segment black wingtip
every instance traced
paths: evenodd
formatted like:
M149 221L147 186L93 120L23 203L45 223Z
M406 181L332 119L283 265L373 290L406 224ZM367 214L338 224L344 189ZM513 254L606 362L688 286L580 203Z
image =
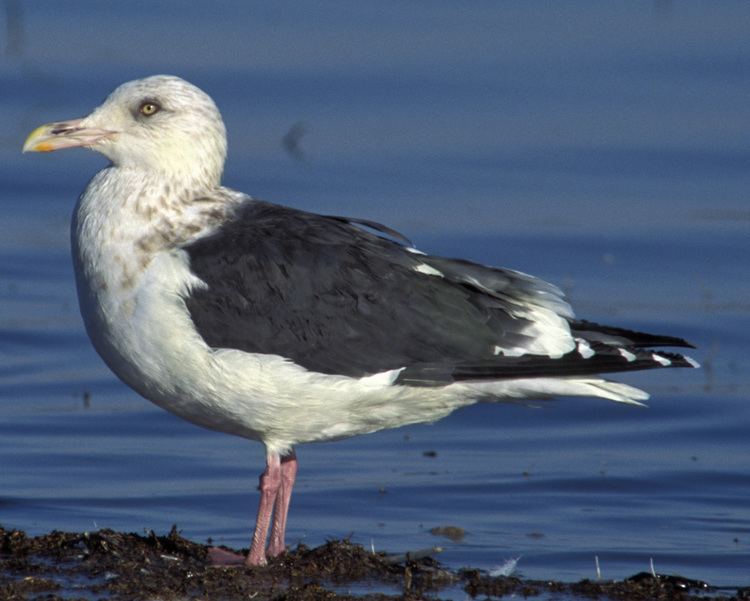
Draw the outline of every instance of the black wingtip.
M584 353L577 349L557 358L542 355L500 356L490 359L450 364L418 364L404 368L395 383L416 386L436 386L458 381L480 381L522 378L588 376L609 373L668 368L700 368L699 363L687 356L676 353L658 350L647 350L633 346L627 347L615 346L593 341L588 343Z
M696 348L693 344L679 337L649 333L612 326L608 326L585 320L572 320L569 325L575 336L579 336L588 340L597 340L611 344L623 344L636 347L651 347L660 346L686 348Z

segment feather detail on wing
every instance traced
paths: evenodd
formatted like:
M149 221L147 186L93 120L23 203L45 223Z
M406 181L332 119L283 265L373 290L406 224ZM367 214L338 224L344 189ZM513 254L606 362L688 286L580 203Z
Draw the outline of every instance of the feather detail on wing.
M197 331L209 347L281 356L311 371L361 378L392 370L402 370L395 383L434 386L457 381L592 374L600 372L684 365L681 356L641 351L641 347L657 344L686 345L682 340L621 330L577 320L558 287L517 271L487 267L467 261L426 255L404 245L409 240L394 230L366 220L324 216L249 199L239 206L234 216L210 234L182 247L189 257L191 272L205 284L189 291L184 299Z

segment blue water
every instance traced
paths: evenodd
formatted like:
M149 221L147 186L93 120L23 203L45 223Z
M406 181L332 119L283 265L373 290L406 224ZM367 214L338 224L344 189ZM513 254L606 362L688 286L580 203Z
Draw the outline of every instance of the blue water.
M67 224L77 194L104 160L84 151L25 156L18 152L26 134L39 123L84 115L121 81L158 72L178 73L212 93L223 112L231 137L225 183L260 197L313 210L377 219L405 232L424 250L522 269L560 284L581 317L686 337L699 347L693 354L704 369L649 372L620 378L653 393L647 410L585 398L525 405L478 405L439 422L298 449L301 467L291 513L288 542L312 545L351 534L355 542L396 553L440 544L447 565L489 568L520 555L519 570L527 577L573 580L595 576L595 555L605 578L620 578L648 568L651 557L657 570L726 585L750 581L750 375L750 204L750 47L747 43L750 5L743 2L520 3L298 3L49 2L22 3L21 16L6 23L11 35L0 62L0 429L0 524L37 533L58 529L167 530L174 522L194 540L246 547L257 501L256 478L263 465L262 446L196 428L150 405L114 378L89 346L78 313L68 251ZM304 123L301 161L283 150L280 138L296 123ZM467 530L460 543L432 536L429 528L449 524Z

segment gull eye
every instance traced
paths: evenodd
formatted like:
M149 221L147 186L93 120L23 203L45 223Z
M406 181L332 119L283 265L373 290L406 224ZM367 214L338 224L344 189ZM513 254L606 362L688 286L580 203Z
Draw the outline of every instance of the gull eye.
M149 117L153 115L161 110L160 104L154 101L143 101L140 106L138 110L140 114L144 116Z

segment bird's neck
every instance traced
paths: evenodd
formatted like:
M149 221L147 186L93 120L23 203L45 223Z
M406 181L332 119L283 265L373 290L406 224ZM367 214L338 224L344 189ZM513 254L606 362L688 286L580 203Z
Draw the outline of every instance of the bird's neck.
M81 265L105 269L120 262L129 263L135 258L143 266L158 252L177 248L212 230L228 216L236 203L236 194L226 189L206 186L190 189L185 182L161 176L154 172L112 166L101 171L93 178L79 200L73 224L72 234L74 250Z
M193 222L197 215L209 207L214 208L227 202L219 184L201 182L151 170L111 166L99 172L90 182L79 201L78 213L96 220L103 226L112 225L128 239L138 238L138 229L144 233L169 226L176 227Z

